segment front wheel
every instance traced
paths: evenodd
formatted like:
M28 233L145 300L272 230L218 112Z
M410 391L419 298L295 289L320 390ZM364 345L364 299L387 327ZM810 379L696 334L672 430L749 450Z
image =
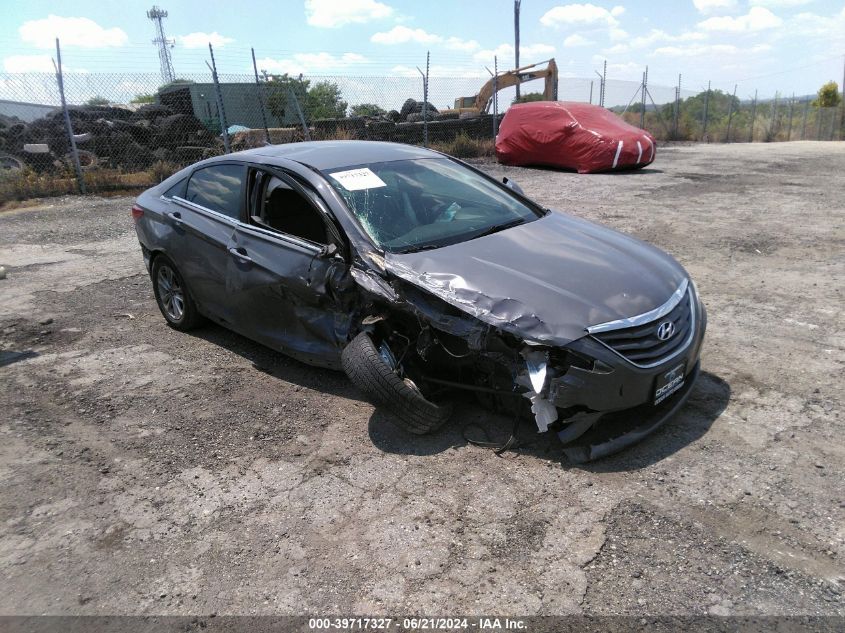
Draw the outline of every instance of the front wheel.
M202 319L182 277L170 259L163 255L158 255L154 260L152 266L152 276L154 292L160 311L170 326L181 331L187 331L195 328L201 323Z
M362 332L347 345L342 354L342 367L350 379L360 390L366 394L374 405L382 406L390 412L392 421L405 430L418 435L430 433L442 426L450 417L452 410L451 404L438 405L425 398L415 383L407 377L401 377L392 352L383 344L378 347L367 333Z

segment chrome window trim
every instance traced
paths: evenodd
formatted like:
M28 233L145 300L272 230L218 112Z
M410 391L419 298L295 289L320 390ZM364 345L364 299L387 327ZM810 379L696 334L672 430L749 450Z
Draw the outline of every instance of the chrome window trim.
M242 222L224 214L178 197L174 196L171 200L178 202L199 213L208 215L213 219L220 219L232 225L237 229L245 229L248 231L252 231L263 237L270 237L277 241L296 246L312 251L317 255L323 249L319 246L296 237L283 233L269 230Z
M648 312L632 317L603 323L587 327L586 329L589 334L593 334L639 326L643 325L658 319L672 311L678 304L684 296L689 286L689 279L685 278L678 288L668 300L662 305Z
M263 237L273 238L275 241L279 241L310 250L318 253L322 251L322 247L315 244L288 234L274 231L238 221L238 228L254 232Z
M690 312L690 327L689 334L686 341L671 354L660 359L652 363L646 364L637 363L627 358L619 352L608 345L595 336L590 337L596 341L627 362L639 368L648 369L656 367L665 363L687 351L694 338L696 331L696 321L695 314L696 306L691 292L689 292L688 297ZM656 320L668 313L668 311L661 313L651 320ZM672 309L680 302L675 301ZM683 284L684 289L687 290L687 285ZM674 301L674 294L673 297L670 301ZM640 326L645 323L639 323Z
M183 205L190 209L209 216L213 219L219 219L236 226L240 224L239 220L215 210L207 208L177 196L175 196L169 200L171 200Z

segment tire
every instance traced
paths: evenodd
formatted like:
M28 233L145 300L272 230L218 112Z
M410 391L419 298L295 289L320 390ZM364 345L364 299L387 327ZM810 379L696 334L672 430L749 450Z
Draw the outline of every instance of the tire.
M0 174L7 173L15 173L21 171L24 167L24 163L19 159L13 155L2 153L0 156Z
M80 167L83 172L88 171L98 166L99 161L98 157L92 152L84 150L77 150L80 162ZM73 168L74 164L73 153L69 152L63 157L66 164Z
M179 331L189 331L199 326L203 320L179 271L169 258L163 255L159 255L154 258L151 271L154 293L158 306L168 325Z
M452 413L451 405L438 405L426 399L410 379L403 380L385 360L368 334L362 332L347 345L342 354L342 368L356 387L366 394L374 405L384 407L391 415L391 420L401 428L413 434L422 435L433 432L444 424Z

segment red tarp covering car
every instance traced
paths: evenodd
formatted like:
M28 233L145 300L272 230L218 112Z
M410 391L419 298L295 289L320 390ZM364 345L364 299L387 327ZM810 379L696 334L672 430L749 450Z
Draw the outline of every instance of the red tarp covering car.
M501 123L495 145L498 162L509 165L545 165L577 170L580 174L642 167L654 161L656 148L654 139L648 132L628 124L614 113L600 106L574 102L545 101L513 105L509 108Z

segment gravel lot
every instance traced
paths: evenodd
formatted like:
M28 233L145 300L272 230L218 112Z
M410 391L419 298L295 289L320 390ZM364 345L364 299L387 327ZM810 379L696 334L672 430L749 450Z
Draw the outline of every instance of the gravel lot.
M657 434L622 454L588 465L568 465L556 440L526 422L519 430L522 447L501 457L466 443L461 432L469 422L480 422L504 439L511 424L466 401L446 429L431 437L410 437L398 431L357 394L342 374L307 367L213 325L188 336L167 328L157 309L129 216L131 198L63 198L0 214L0 261L9 271L0 284L0 434L0 614L408 614L845 614L845 446L843 439L845 236L845 143L662 147L653 166L640 172L591 176L479 164L492 175L513 177L534 199L635 235L671 252L693 274L710 314L702 377L684 411Z

